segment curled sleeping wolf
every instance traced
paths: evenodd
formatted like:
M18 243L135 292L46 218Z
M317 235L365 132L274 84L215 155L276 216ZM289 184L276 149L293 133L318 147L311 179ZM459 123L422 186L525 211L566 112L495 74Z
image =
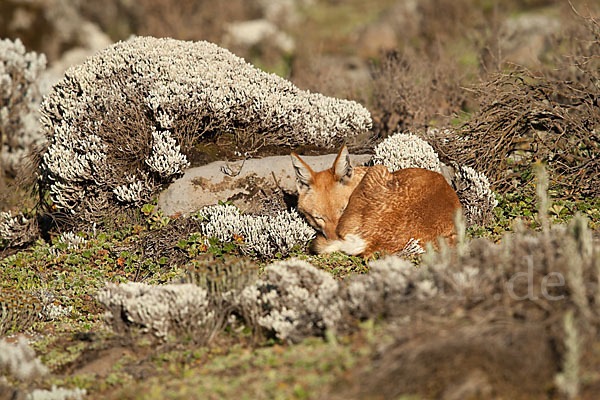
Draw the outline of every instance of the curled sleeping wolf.
M352 167L347 149L344 145L340 151L331 168L316 173L295 153L290 154L295 171L299 196L298 209L319 233L313 244L313 250L318 253L341 251L350 255L368 256L377 250L392 253L400 252L412 238L422 245L427 242L435 242L440 235L453 245L455 238L454 216L461 207L457 194L440 173L420 168L407 168L390 173L384 165L366 167Z

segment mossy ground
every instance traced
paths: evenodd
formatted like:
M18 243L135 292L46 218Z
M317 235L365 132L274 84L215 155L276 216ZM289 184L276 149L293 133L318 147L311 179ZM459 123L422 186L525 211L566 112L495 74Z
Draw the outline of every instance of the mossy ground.
M322 339L312 338L295 345L285 345L276 341L256 342L247 330L227 329L205 348L173 337L158 344L151 338L141 334L125 336L115 334L103 322L102 315L104 311L95 299L97 291L106 284L134 280L157 284L170 281L181 274L182 265L173 264L165 259L140 261L143 255L123 249L128 242L139 239L142 232L152 230L159 218L148 211L145 225L133 226L87 238L87 243L80 249L69 249L55 239L53 244L39 241L34 245L6 257L0 261L0 283L30 293L47 293L53 296L52 303L69 311L54 321L38 321L23 332L31 339L34 349L52 373L37 382L42 389L57 386L86 388L90 398L126 399L259 398L320 398L348 380L355 370L368 364L376 349L386 340L384 321L371 321L362 325L351 335ZM497 239L518 220L530 227L539 229L536 213L535 199L514 195L501 196L494 223L484 227L472 227L469 231L470 236ZM306 249L300 249L291 255L308 261L339 279L368 272L368 260L336 253L329 255L310 255ZM598 235L600 226L600 204L596 198L576 202L560 201L550 204L552 223L565 223L577 212L585 214ZM235 246L222 246L215 249L199 249L216 255L239 254ZM188 253L196 258L198 249ZM263 265L267 260L255 260Z

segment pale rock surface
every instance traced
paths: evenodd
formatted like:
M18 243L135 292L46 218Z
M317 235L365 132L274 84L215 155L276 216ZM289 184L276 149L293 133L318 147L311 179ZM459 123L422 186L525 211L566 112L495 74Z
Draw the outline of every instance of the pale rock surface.
M295 175L289 155L267 157L260 159L250 159L233 162L219 161L199 167L188 169L181 178L175 181L165 190L161 193L158 202L158 206L166 215L185 214L192 213L205 206L217 204L221 201L230 201L244 212L255 212L253 201L260 190L265 198L269 198L275 202L274 196L283 197L283 193L276 193L282 191L289 194L296 194L296 184ZM301 156L314 170L319 171L331 167L337 154L330 154L321 156ZM362 165L370 160L371 155L351 155L351 161L353 165Z
M552 41L552 36L560 32L561 24L559 18L544 15L527 13L506 20L502 25L500 31L500 48L502 55L507 61L526 66L533 66L539 64L547 51L551 50Z
M226 28L226 33L223 40L226 47L241 47L249 49L262 43L269 40L279 49L284 52L289 53L293 52L295 47L294 40L288 35L282 31L272 22L265 19L258 19L256 20L242 21L228 24Z

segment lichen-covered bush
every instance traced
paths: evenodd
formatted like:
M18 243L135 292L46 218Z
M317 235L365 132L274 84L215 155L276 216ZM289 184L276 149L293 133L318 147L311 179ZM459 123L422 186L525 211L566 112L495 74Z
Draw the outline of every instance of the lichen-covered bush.
M74 389L70 389L59 387L53 385L50 390L39 389L35 389L28 395L27 400L80 400L84 399L87 393L87 389L82 389L75 387Z
M336 332L342 325L343 308L340 300L338 283L327 273L306 262L295 259L273 263L265 267L265 276L257 278L258 267L243 260L228 259L220 260L209 256L197 265L191 266L177 282L165 285L149 285L134 282L118 285L109 285L98 293L98 300L107 309L106 318L109 325L117 332L131 332L133 327L162 339L170 335L192 339L201 343L209 342L215 332L224 327L232 316L243 319L256 334L276 337L284 341L295 343L309 336L323 336L327 330Z
M0 247L7 246L18 246L30 242L37 232L35 231L36 221L32 218L27 218L22 212L15 215L10 211L6 212L0 212Z
M72 250L76 249L81 248L88 242L84 237L80 236L73 232L63 232L59 237L56 243L59 247L64 247L67 249Z
M498 204L494 193L491 189L488 179L483 173L479 172L468 166L459 166L454 162L454 167L455 173L453 179L453 183L461 203L465 219L468 226L475 225L484 225L490 221L493 217L493 210Z
M21 41L17 38L14 42L9 39L0 40L0 167L10 175L15 175L19 170L25 157L34 146L43 143L44 138L39 129L38 115L38 109L41 98L39 91L38 80L41 72L45 71L46 63L45 55L32 52L27 52Z
M197 343L208 343L215 333L224 328L233 315L241 316L241 292L256 281L258 277L258 266L248 260L227 256L219 258L209 255L199 258L186 267L180 278L167 285L150 285L132 282L119 285L109 285L98 294L98 300L107 310L105 317L108 324L117 332L132 333L133 329L139 329L144 333L150 333L161 341L170 336L194 340Z
M383 164L392 172L402 169L409 168L422 168L440 172L440 164L438 156L430 145L425 141L413 134L408 134L398 133L385 139L375 147L375 153L372 159L373 164Z
M303 245L315 236L315 232L299 215L295 210L289 211L280 211L274 215L262 215L258 216L243 214L233 205L218 205L204 207L196 214L201 222L201 233L208 238L216 238L222 242L231 242L239 238L242 243L242 249L249 253L253 253L267 258L271 258L278 254L285 256L296 246Z
M435 295L437 291L432 282L411 262L396 256L391 256L369 263L370 269L368 274L357 276L350 281L344 291L345 302L344 306L351 316L361 319L375 318L380 315L387 316L394 316L399 305L413 298L426 299Z
M12 344L4 340L0 340L0 371L2 375L11 375L20 380L30 380L43 375L48 372L47 368L42 364L40 360L36 358L35 352L28 346L26 338L21 338Z
M67 71L64 77L51 91L41 105L42 127L48 141L40 166L40 189L49 191L53 207L84 219L97 218L111 209L119 209L148 200L160 184L167 182L188 165L188 153L195 144L226 134L233 135L241 152L264 144L279 145L313 144L327 145L342 137L363 132L371 126L369 111L355 102L331 98L301 90L278 76L260 71L228 51L208 42L191 42L145 37L138 37L112 46Z
M28 340L20 336L17 341L10 343L3 339L0 340L0 395L3 398L37 400L81 400L86 394L86 390L77 388L73 389L60 388L53 385L51 390L35 389L32 384L34 380L47 374L48 370L36 355L34 350L28 345ZM26 389L12 387L6 377L21 381Z
M292 259L271 264L265 268L266 275L253 285L247 287L241 294L240 302L245 315L252 323L255 328L261 327L269 334L273 334L281 340L293 343L297 342L308 336L323 336L327 330L336 331L342 317L342 308L338 295L339 289L338 284L328 273L318 269L304 261Z
M211 332L214 319L214 314L210 307L208 292L198 286L191 284L170 284L158 286L154 286L136 282L130 282L125 284L115 285L109 285L98 293L97 297L99 302L108 310L105 316L107 321L117 332L130 332L132 327L139 328L142 332L149 333L161 339L171 334L202 339Z

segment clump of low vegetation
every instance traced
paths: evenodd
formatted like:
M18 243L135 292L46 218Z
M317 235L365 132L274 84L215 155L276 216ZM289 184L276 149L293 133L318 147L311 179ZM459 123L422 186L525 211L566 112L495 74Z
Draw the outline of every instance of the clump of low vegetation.
M427 142L412 134L406 134L398 133L385 139L374 148L374 154L372 160L373 164L382 164L386 166L391 173L400 169L411 168L422 168L440 172L440 163L437 155L431 146Z
M549 75L538 75L526 70L497 74L479 88L481 108L460 130L442 131L448 135L441 135L433 140L439 147L440 153L449 158L473 167L487 175L494 189L502 193L511 192L527 185L533 178L531 167L532 162L542 162L548 165L554 190L579 196L592 197L598 195L599 150L597 144L600 140L597 129L600 118L600 109L594 104L598 96L597 89L589 84L597 78L595 69L590 69L577 80L565 80Z
M0 335L5 335L10 332L16 332L25 330L31 327L32 324L40 318L40 314L42 310L41 302L37 297L16 289L9 286L4 286L0 288Z
M265 267L265 275L253 285L247 287L242 293L241 302L247 316L255 329L262 329L268 335L273 334L280 340L291 343L296 343L309 336L323 336L327 330L332 332L341 331L339 327L342 317L342 308L338 298L339 287L337 282L327 273L315 268L307 262L293 259L274 263Z
M27 52L21 40L2 39L0 43L0 184L5 185L3 177L5 174L13 177L24 167L27 156L35 147L43 142L43 136L39 130L39 113L38 108L41 97L39 85L40 75L46 68L46 59L44 54L38 54L34 52Z
M86 390L78 388L71 389L60 387L53 385L50 390L39 388L35 389L35 380L48 374L48 369L36 356L35 352L28 344L26 339L21 338L12 344L3 339L0 342L0 371L2 378L0 381L0 394L4 398L8 398L20 400L25 399L51 399L82 400L86 394Z
M111 46L66 72L64 79L55 85L41 106L42 126L48 142L41 152L39 190L50 194L46 206L78 221L98 221L110 212L147 203L163 183L168 183L188 166L190 153L194 146L204 140L215 140L224 135L233 136L237 152L244 153L265 145L330 144L334 139L366 131L371 125L370 113L363 107L352 101L336 99L298 89L289 81L257 69L226 50L208 42L188 42L147 37L140 37Z
M316 233L305 220L301 218L296 210L288 211L280 211L274 215L244 215L233 205L224 204L224 205L207 206L198 211L197 216L201 223L200 231L205 238L215 238L222 242L238 242L246 254L254 254L265 258L282 257L286 256L296 247L304 246Z
M117 331L127 331L137 328L146 333L150 333L159 338L164 338L169 334L181 337L208 337L211 333L212 326L209 322L214 321L216 317L209 307L210 303L207 290L192 284L173 284L152 286L137 282L109 286L98 294L98 300L109 311L106 315L108 323Z
M596 19L580 17L584 28L577 32L578 40L569 47L570 54L563 57L557 56L556 68L538 71L520 67L491 74L474 89L479 108L470 118L456 129L431 131L430 141L443 160L448 159L474 168L487 176L493 189L500 193L520 191L528 188L533 179L532 165L537 162L546 164L551 178L551 188L558 197L593 198L599 195L600 150L599 141L600 108L597 103L600 91L596 83L600 77L598 73L598 55L600 51L598 36L600 25Z

